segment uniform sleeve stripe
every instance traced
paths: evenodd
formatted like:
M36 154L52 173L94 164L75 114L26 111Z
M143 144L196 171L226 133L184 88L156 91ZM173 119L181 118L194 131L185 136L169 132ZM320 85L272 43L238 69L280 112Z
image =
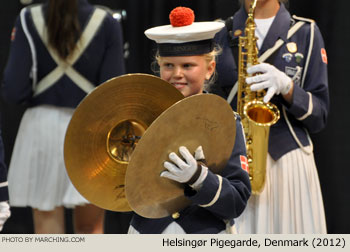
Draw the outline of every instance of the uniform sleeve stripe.
M4 187L8 186L8 182L7 181L5 182L0 183L0 188L3 187Z
M304 70L303 76L301 84L302 89L304 86L304 84L308 69L310 61L313 48L314 44L314 29L315 23L313 22L311 22L310 27L310 40L309 49L305 65Z
M204 207L208 207L213 205L218 199L220 195L222 188L222 177L218 175L217 176L219 180L219 186L217 191L216 194L212 200L212 201L207 204L203 205L199 205L199 206Z
M313 107L312 96L310 92L307 92L309 96L309 104L307 113L302 116L296 119L300 120L304 120L305 119L312 114Z

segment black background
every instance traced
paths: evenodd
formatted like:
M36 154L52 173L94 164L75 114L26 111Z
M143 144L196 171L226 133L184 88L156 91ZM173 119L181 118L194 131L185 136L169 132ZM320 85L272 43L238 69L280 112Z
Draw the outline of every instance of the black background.
M328 233L350 233L350 166L347 159L350 155L349 120L349 102L348 98L350 80L349 75L350 67L349 58L350 32L349 1L345 0L289 0L289 9L291 13L300 16L314 19L320 28L325 41L328 57L329 84L331 107L327 128L320 133L312 136L316 161L318 168L326 213ZM168 24L168 13L177 6L184 6L191 7L195 12L197 21L204 21L227 17L233 14L239 7L238 0L109 0L88 0L92 4L103 5L115 10L125 10L127 14L126 18L122 21L124 37L125 42L129 43L129 54L126 59L127 73L151 73L150 66L154 50L154 44L143 35L145 29L158 25ZM17 0L1 0L0 17L0 79L8 57L11 31L16 17L24 6ZM20 106L6 104L0 99L0 108L2 116L2 131L6 154L6 162L8 165L21 116L25 108ZM5 225L3 233L33 233L31 217L29 208L12 208L12 216ZM65 211L69 220L71 212ZM34 0L33 3L40 3L44 1ZM72 231L68 225L67 232Z

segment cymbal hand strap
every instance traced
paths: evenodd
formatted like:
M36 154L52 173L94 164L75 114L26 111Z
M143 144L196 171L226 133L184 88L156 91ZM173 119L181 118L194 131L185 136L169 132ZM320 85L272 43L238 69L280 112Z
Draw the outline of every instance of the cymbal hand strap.
M201 171L198 177L198 179L197 177L195 181L194 179L194 183L189 183L189 186L193 188L194 190L199 191L199 190L202 186L203 182L204 181L208 174L208 169L205 165L201 164L201 165L199 163L199 167L200 165L201 167L200 171Z
M173 152L169 154L169 159L173 162L164 161L164 167L168 170L162 172L160 176L176 181L183 184L188 184L193 188L197 190L200 188L202 183L206 177L208 172L207 171L208 169L205 164L206 163L203 151L201 145L196 149L194 157L188 150L186 147L182 146L179 149L180 154L182 155L183 159Z
M197 169L196 171L190 179L189 181L185 182L185 183L190 185L190 186L196 182L200 176L200 175L202 171L202 167L200 163L197 163Z

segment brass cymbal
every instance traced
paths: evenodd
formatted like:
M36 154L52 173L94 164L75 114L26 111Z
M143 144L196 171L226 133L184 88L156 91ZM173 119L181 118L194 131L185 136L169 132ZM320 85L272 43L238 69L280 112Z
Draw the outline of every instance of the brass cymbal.
M183 185L168 179L160 177L160 173L164 170L163 163L167 160L170 152L178 153L178 149L181 145L185 146L193 153L198 146L202 145L204 153L208 166L215 173L219 173L225 166L232 152L235 141L236 126L233 112L227 101L218 96L210 94L201 94L188 97L181 100L170 107L159 116L149 127L138 143L137 147L132 154L126 173L126 196L131 207L135 212L142 216L149 218L160 218L168 216L173 213L181 210L191 203L184 195Z
M125 196L125 173L132 151L138 144L139 139L153 121L166 109L184 97L177 89L167 82L155 76L146 74L129 74L114 78L100 85L84 98L75 111L67 129L64 146L64 156L67 172L74 186L90 202L102 208L114 211L130 211L131 209Z

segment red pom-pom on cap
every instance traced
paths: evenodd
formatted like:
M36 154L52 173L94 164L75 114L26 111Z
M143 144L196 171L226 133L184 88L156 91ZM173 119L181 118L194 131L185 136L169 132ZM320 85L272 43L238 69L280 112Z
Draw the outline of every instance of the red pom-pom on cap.
M175 7L177 8L173 9L169 15L170 22L173 27L178 27L190 25L194 22L195 16L193 10L189 8L185 7Z

